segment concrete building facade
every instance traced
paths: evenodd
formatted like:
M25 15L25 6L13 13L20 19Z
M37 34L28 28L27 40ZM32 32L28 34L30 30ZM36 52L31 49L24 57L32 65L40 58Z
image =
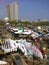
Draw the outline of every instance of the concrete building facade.
M6 6L6 17L8 17L10 21L11 20L18 20L18 4L19 3L16 2L12 3Z

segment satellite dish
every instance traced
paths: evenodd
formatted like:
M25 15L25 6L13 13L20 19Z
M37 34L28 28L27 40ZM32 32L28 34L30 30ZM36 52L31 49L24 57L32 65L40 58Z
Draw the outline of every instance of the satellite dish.
M41 30L41 27L39 26L36 28L39 30Z
M9 20L8 16L7 18L6 16L4 19L5 22L8 22Z

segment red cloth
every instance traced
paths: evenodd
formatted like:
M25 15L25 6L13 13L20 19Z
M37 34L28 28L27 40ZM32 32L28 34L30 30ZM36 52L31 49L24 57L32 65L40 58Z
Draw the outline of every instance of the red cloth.
M43 58L45 58L44 54L44 50L42 49L40 49L41 52L43 56Z

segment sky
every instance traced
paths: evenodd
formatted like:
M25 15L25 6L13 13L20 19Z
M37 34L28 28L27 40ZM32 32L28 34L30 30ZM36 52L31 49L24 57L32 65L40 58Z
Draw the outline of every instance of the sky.
M18 15L19 19L25 19L23 20L27 19L31 21L37 20L40 19L40 20L47 19L49 22L49 0L18 0ZM5 12L5 7L6 5L16 1L17 0L0 0L0 19L4 19L6 15Z

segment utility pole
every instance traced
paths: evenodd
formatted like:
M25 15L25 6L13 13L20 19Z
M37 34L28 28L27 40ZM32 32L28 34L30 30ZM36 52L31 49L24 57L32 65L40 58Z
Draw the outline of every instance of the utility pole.
M1 7L0 9L0 20L1 18Z

